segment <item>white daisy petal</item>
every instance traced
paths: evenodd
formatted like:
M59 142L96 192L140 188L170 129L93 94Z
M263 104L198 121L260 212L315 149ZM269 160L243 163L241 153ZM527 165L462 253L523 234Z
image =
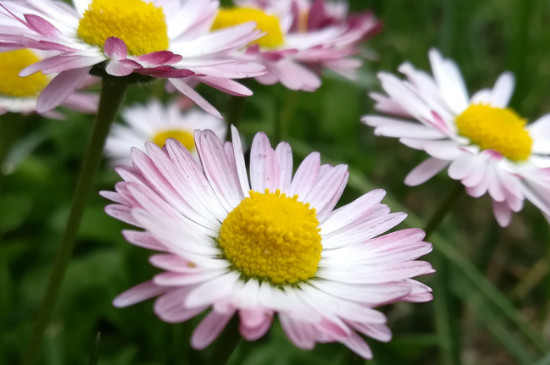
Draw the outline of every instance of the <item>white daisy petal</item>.
M505 72L499 76L492 90L491 95L490 104L496 107L503 108L507 106L512 96L515 84L515 79L514 75L510 72Z
M455 113L460 113L467 107L469 98L468 97L466 86L457 65L451 60L443 58L437 49L430 49L429 56L433 74L443 98Z

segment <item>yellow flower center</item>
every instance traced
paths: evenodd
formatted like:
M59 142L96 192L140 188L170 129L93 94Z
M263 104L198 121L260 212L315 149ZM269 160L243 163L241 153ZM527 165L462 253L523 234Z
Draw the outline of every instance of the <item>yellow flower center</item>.
M169 44L165 16L162 9L157 7L152 3L145 2L141 0L93 0L80 21L77 33L80 38L89 44L103 48L106 38L115 37L122 39L125 43L130 54L135 56L168 49Z
M151 138L152 142L161 147L164 147L168 138L172 138L180 142L186 149L190 151L194 149L195 147L194 139L193 134L187 131L178 129L170 129L168 130L164 130L157 133Z
M257 29L268 34L251 43L270 48L276 47L284 43L284 37L278 18L274 15L269 15L260 10L251 8L228 8L219 10L211 29L214 30L233 26L251 21L257 22Z
M293 284L312 278L316 273L321 256L322 246L319 225L315 210L308 205L298 201L296 195L291 198L278 190L271 194L266 188L265 193L250 191L250 197L244 199L225 219L220 229L219 244L227 260L232 263L235 269L248 278L255 278L259 280L264 280L276 285Z
M20 77L19 74L21 70L28 66L41 60L40 58L28 49L17 50L0 53L0 94L9 97L32 97L37 96L48 84L51 78L41 73L35 73L26 77Z
M489 149L494 150L511 160L516 161L525 161L530 155L533 141L529 133L525 128L526 120L522 118L512 110L508 108L503 109L481 104L475 104L470 106L455 119L456 125L460 134L468 138L482 149Z

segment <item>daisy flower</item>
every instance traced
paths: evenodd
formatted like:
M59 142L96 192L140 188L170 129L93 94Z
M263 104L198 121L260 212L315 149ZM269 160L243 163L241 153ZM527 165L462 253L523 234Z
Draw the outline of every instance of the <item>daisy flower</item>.
M498 78L493 88L480 90L469 97L465 83L457 66L452 60L444 59L438 51L431 49L429 55L433 76L415 69L410 63L403 63L398 70L405 75L406 80L402 80L391 74L382 73L378 75L386 95L372 93L371 97L376 101L375 109L390 116L367 115L361 121L374 128L377 135L399 138L402 143L412 148L426 151L431 157L412 170L405 179L406 185L420 185L447 167L449 177L462 182L471 197L479 197L488 192L492 200L494 214L500 226L508 226L513 213L521 210L525 199L529 200L541 210L546 217L550 220L550 114L545 115L531 123L507 107L514 88L515 79L511 73L505 72Z
M124 109L121 114L127 125L116 124L112 126L111 132L106 141L105 152L114 166L131 164L130 152L133 147L143 147L146 141L150 141L163 148L168 138L176 139L189 151L196 157L196 152L193 134L195 129L211 129L220 140L225 138L227 127L224 121L200 110L189 110L184 113L175 101L165 106L160 101L154 100L145 105L137 105Z
M138 75L167 78L174 87L211 113L221 117L216 110L183 80L187 78L199 77L201 81L226 92L237 95L250 95L251 91L232 79L257 76L263 73L263 67L244 56L238 57L232 53L236 49L244 46L261 36L252 23L244 24L215 32L209 32L218 7L218 2L210 0L73 0L74 7L57 0L24 0L20 1L1 1L0 6L0 47L13 49L26 48L51 51L50 55L39 62L34 63L22 70L21 76L27 76L39 71L45 74L58 74L43 91L38 100L38 111L47 111L60 104L91 71L95 74L119 77Z
M13 113L29 114L36 112L38 95L48 84L51 80L51 76L38 73L25 77L20 77L19 74L21 70L30 65L41 60L43 52L26 49L18 49L20 50L7 51L0 53L0 91L0 115L8 112ZM90 94L79 92L73 92L65 99L61 105L81 112L90 113L95 113L98 101L98 96L94 94ZM42 112L44 116L57 119L63 119L63 115L55 111ZM88 80L84 80L79 86L83 87L90 83L92 78L90 76Z
M256 22L265 35L250 45L246 53L258 56L258 61L265 65L267 73L255 79L264 84L274 84L279 82L289 89L310 91L314 91L322 84L318 73L323 67L334 71L348 78L354 79L356 69L362 65L361 59L350 57L357 54L359 43L377 33L381 28L380 24L370 12L349 16L347 3L334 3L326 1L296 0L237 0L235 8L220 8L212 29L219 29L252 20Z
M240 318L240 334L247 340L256 340L267 332L276 313L287 336L301 349L312 349L316 342L340 342L367 359L373 355L360 334L388 342L391 336L384 315L372 308L396 301L424 302L432 299L431 289L410 277L434 272L430 264L415 259L432 251L431 243L423 242L424 232L419 229L405 229L382 235L406 218L404 213L391 213L387 205L379 204L385 191L375 190L338 209L334 208L346 185L348 174L346 165L333 166L320 164L320 155L312 152L300 165L293 176L292 149L284 141L273 150L265 134L259 132L252 142L248 175L238 131L232 127L232 142L222 143L211 130L195 131L195 141L200 163L177 141L169 139L163 149L152 143L146 144L146 152L132 149L133 166L119 167L117 171L124 181L116 185L116 192L102 192L103 196L116 203L106 207L106 212L116 218L143 229L123 231L125 239L138 246L162 252L151 256L150 263L163 271L150 280L123 293L114 300L115 307L125 307L155 296L154 310L160 319L169 322L183 322L205 311L210 311L193 332L191 343L194 348L203 349L215 339L234 315Z

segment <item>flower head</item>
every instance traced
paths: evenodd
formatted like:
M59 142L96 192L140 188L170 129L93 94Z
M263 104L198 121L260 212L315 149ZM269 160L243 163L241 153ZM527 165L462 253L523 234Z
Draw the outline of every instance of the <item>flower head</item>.
M130 75L167 78L178 90L192 99L199 105L219 117L219 113L183 80L190 78L198 78L203 82L224 91L238 95L251 95L249 90L232 79L257 76L263 73L263 67L244 55L239 56L231 53L260 37L252 22L210 33L210 26L216 14L218 2L213 0L117 0L73 0L74 8L58 0L25 0L20 1L3 1L0 7L0 40L3 48L26 48L50 51L48 56L39 62L33 63L21 71L21 76L27 76L39 71L45 74L58 74L43 91L38 102L38 111L47 111L60 104L90 72L117 77L125 77Z
M412 148L426 151L431 157L409 173L405 180L407 185L417 185L426 181L447 167L449 176L462 182L468 194L477 198L488 192L492 199L495 217L501 226L507 226L510 222L512 214L521 210L525 198L534 203L550 220L550 113L531 123L507 107L514 88L514 76L508 72L502 73L492 89L483 89L469 97L461 73L453 61L443 58L437 50L431 50L429 55L433 76L417 70L409 63L402 64L399 69L407 79L401 80L389 73L380 73L379 77L387 96L372 92L371 96L376 102L376 110L392 116L367 115L362 119L365 124L375 127L375 134L399 138L402 143Z
M131 164L130 152L133 147L142 148L148 140L162 147L165 145L167 139L172 138L177 140L196 157L196 151L193 134L195 130L210 129L221 139L225 138L227 126L224 121L200 110L191 110L183 112L176 102L165 105L158 101L154 100L145 105L136 105L122 110L121 114L127 125L116 124L112 126L111 132L106 142L105 152L114 166Z
M7 51L0 53L0 90L0 115L7 112L27 114L36 112L36 109L38 96L51 80L51 76L40 73L36 73L23 78L19 76L20 71L26 67L42 59L43 52L25 49ZM75 92L68 96L62 105L83 112L94 113L97 108L98 95ZM54 111L50 111L42 114L48 117L61 119L64 116ZM89 83L88 80L83 82L80 86L84 86Z
M162 252L151 257L150 263L165 271L118 296L113 304L121 308L156 296L154 311L165 322L179 322L187 320L206 310L210 310L194 332L191 342L199 350L209 345L219 334L233 315L240 316L240 334L247 340L256 340L267 332L276 313L289 338L301 349L312 349L316 342L341 342L365 358L372 357L370 349L358 333L388 342L391 336L384 315L372 308L399 300L417 302L432 300L431 289L410 277L434 272L430 264L415 259L431 251L431 244L422 241L425 233L419 229L405 229L382 235L406 218L404 213L391 213L387 206L380 203L385 191L375 190L338 209L334 208L346 185L348 173L345 165L321 165L319 153L312 153L303 161L293 176L292 152L289 144L281 143L273 150L264 133L258 133L253 140L248 174L237 129L232 128L233 142L223 143L209 130L194 132L200 165L178 141L169 139L163 149L149 142L145 152L133 149L133 165L116 169L124 181L116 184L116 192L102 192L103 196L115 202L105 208L109 215L143 229L124 231L124 237L135 245Z
M265 65L267 73L256 78L260 83L269 84L282 83L286 88L314 91L322 84L317 72L322 68L330 69L346 77L353 79L357 68L361 66L361 60L351 57L358 53L358 46L360 42L376 34L381 28L380 24L370 12L349 16L346 2L335 3L319 0L240 0L236 7L219 10L212 28L219 29L254 20L264 36L251 43L246 52L250 55L256 55L258 61Z

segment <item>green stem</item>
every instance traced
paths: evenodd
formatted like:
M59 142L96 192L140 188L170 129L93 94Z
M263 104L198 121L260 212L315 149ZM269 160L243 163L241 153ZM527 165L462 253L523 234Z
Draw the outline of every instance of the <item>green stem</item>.
M460 365L460 350L458 334L458 325L456 313L456 305L450 289L451 272L444 257L440 252L434 254L433 264L437 269L435 276L434 291L436 294L434 298L436 329L440 336L440 363L443 365L447 364L452 365ZM446 198L441 203L435 213L425 226L426 239L433 233L457 202L462 195L464 188L460 182L457 182Z
M44 331L50 320L71 255L85 207L93 185L94 178L102 157L104 144L112 122L116 116L126 94L127 84L119 82L115 79L104 77L102 83L102 87L98 111L77 184L70 213L62 239L55 260L53 270L50 276L47 288L41 303L24 359L23 364L30 365L35 364L43 337Z
M299 97L302 94L298 91L289 89L286 92L285 104L283 106L279 116L275 130L275 141L279 142L288 138L288 134L289 126L292 120L298 105Z
M427 239L436 229L451 210L458 200L462 195L464 188L462 184L458 180L453 188L449 193L446 198L442 201L435 213L425 226L424 230L426 233L425 239Z
M222 333L220 337L216 342L211 354L206 363L206 365L222 365L226 364L236 348L240 342L241 338L238 332L239 320L238 315L234 315Z

